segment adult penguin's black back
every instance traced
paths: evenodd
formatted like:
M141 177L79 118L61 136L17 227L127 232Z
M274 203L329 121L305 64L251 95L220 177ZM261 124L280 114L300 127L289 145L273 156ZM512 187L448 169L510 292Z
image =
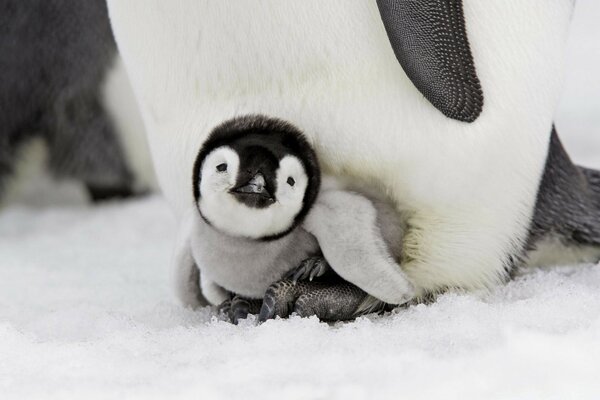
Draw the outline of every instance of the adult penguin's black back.
M101 0L3 0L0 6L0 111L0 195L6 177L12 173L19 149L27 140L35 136L42 137L48 147L50 170L58 177L76 178L86 184L93 198L109 197L113 195L128 195L131 191L132 177L124 158L123 151L101 102L101 87L104 78L116 55L116 48L109 23L105 1Z

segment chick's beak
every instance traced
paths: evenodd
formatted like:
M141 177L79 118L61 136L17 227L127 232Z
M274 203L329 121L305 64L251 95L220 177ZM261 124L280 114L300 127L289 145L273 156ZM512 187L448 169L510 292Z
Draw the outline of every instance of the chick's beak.
M256 173L248 182L237 187L232 190L233 192L243 194L250 194L259 195L266 198L272 198L272 196L269 192L266 187L266 182L264 177L262 173Z

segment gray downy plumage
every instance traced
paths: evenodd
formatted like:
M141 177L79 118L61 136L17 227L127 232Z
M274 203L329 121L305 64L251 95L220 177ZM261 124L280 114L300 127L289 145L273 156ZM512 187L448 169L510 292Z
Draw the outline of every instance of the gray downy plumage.
M265 294L258 320L262 322L277 317L287 317L293 313L303 317L315 316L324 321L339 321L350 320L365 314L393 309L395 305L386 303L373 296L339 276L335 270L344 271L346 265L336 265L326 268L324 274L313 280L315 270L323 271L322 263L328 264L324 258L308 259L309 265L305 267L306 261L285 277L271 285ZM353 231L350 236L369 243L377 233L383 239L386 253L399 263L402 255L402 239L407 226L405 220L388 201L367 185L350 185L345 183L346 191L368 200L375 210L376 216L375 225L366 230L363 225L353 222L356 218L343 203L337 204L328 203L327 207L336 207L340 215L329 214L336 219L332 221L341 229ZM362 268L366 271L373 267L368 262L376 263L378 257L370 253ZM334 242L327 247L344 252L349 251L346 247ZM340 220L349 221L347 225L341 225ZM328 236L320 236L329 242ZM297 280L299 275L304 280ZM323 225L327 222L316 222Z
M300 226L281 238L268 241L261 241L231 236L220 232L199 218L191 238L192 254L197 265L201 265L202 274L214 281L227 282L226 290L233 296L221 306L234 324L260 309L259 321L263 322L276 317L287 317L293 312L305 317L314 315L325 321L349 320L368 313L384 310L388 305L370 295L355 285L343 279L329 266L323 269L323 263L313 262L307 269L305 261L322 260L321 249L315 237ZM388 249L395 259L400 259L401 237L404 228L394 209L381 200L370 198L377 211L377 227L386 243ZM301 279L290 279L298 270L302 268ZM318 273L310 274L316 269L321 269ZM370 265L364 265L366 271ZM345 266L333 266L341 269ZM348 215L349 221L354 216ZM365 193L359 195L367 197Z
M116 49L109 22L105 0L90 0L83 2L75 0L4 0L0 6L0 114L0 196L2 192L2 184L13 171L19 149L32 137L41 137L47 146L50 171L58 178L75 178L86 185L93 199L100 199L115 196L126 196L132 194L133 177L125 160L123 150L112 125L101 103L101 84L116 55Z
M293 313L306 317L314 315L325 321L349 320L368 313L384 310L388 305L371 296L355 285L341 278L325 261L316 238L300 226L281 238L268 241L263 241L229 236L217 230L200 219L190 241L196 265L202 265L202 273L214 280L227 283L227 291L231 293L231 299L220 306L234 324L260 309L259 321L263 322L276 317L286 317ZM380 229L389 249L394 249L395 256L399 257L398 235L402 232L398 219L389 218L388 211L392 209L379 205L378 221ZM300 279L290 279L295 275L302 275ZM306 261L321 260L307 265ZM365 265L365 271L370 267Z
M315 238L299 226L283 237L274 240L264 241L229 235L218 230L198 216L190 242L195 262L200 266L202 277L217 283L228 291L247 298L261 298L269 285L283 278L287 273L300 265L303 260L319 254L319 247Z

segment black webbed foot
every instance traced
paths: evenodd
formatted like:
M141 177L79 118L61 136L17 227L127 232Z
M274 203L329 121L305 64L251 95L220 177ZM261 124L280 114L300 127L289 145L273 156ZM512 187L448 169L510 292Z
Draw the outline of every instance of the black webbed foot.
M295 312L302 317L316 316L322 321L339 321L350 320L370 312L382 311L386 304L373 298L356 286L338 278L319 281L302 281L294 282L289 279L284 279L274 284L266 291L259 317L259 323L278 316L284 318Z
M259 315L259 323L278 316L284 318L291 314L295 301L300 296L299 287L300 285L304 285L304 282L294 282L288 279L282 279L269 287L267 290L263 299L263 303Z
M368 312L375 311L369 303L373 302L383 305L383 303L374 299L355 285L345 282L340 282L335 284L325 285L321 287L316 287L304 293L297 299L293 310L301 317L309 317L315 315L321 320L326 321L340 321L353 319Z

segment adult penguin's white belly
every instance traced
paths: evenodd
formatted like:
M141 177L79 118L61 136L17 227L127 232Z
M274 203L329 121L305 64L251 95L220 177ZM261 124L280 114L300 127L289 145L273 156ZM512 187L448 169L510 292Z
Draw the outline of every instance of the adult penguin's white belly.
M326 171L380 184L401 209L410 212L410 230L405 240L406 260L404 267L421 293L448 287L477 288L491 286L505 277L512 258L519 255L526 240L547 153L552 121L561 85L564 48L573 0L463 0L463 8L471 50L485 98L482 114L471 124L448 118L427 101L408 78L395 56L375 1L316 0L290 1L218 1L108 0L116 37L135 89L148 130L156 171L165 194L180 218L193 206L192 169L198 150L210 131L219 123L236 115L259 113L288 120L304 130L316 148Z

